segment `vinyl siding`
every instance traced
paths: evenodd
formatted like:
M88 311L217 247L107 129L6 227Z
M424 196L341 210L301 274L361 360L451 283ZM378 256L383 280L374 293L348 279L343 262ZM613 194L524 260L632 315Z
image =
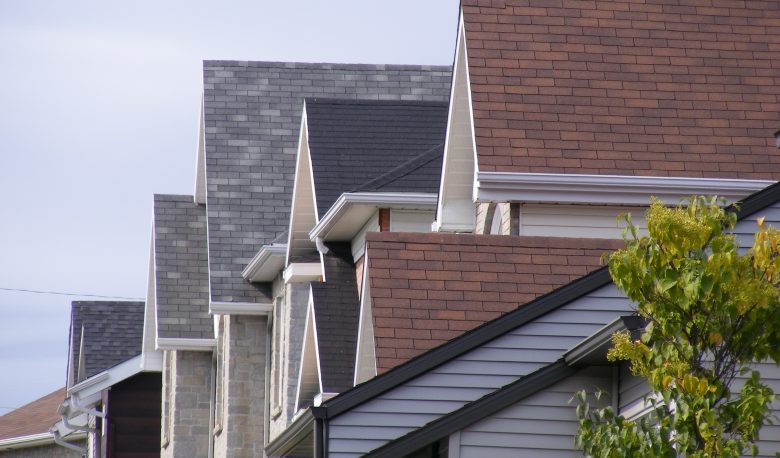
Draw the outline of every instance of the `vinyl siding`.
M367 232L379 232L379 227L378 210L369 219L351 241L351 249L353 257L356 260L361 258L364 254L366 244L365 240Z
M347 457L358 456L446 414L558 359L564 352L605 325L619 315L632 312L627 300L611 285L593 292L459 357L329 421L329 457Z
M623 220L616 218L622 213L631 213L634 224L643 230L646 226L644 215L646 208L638 207L600 206L578 205L552 205L526 204L521 206L519 235L536 236L549 236L620 239L622 235L622 230L626 225Z
M589 392L594 392L598 389L607 389L611 386L612 372L610 367L594 367L588 368L491 416L481 420L460 431L459 435L459 457L463 458L532 456L537 457L578 457L583 455L574 449L573 442L578 427L575 412L577 402L569 402L576 391L585 389ZM600 406L599 401L591 397L590 401L592 406ZM601 406L605 402L609 402L610 396L601 397Z
M628 409L633 408L639 404L643 404L645 395L649 392L649 388L645 380L642 378L631 374L628 364L624 363L620 364L619 379L619 395L618 404L619 408L618 412L622 414Z

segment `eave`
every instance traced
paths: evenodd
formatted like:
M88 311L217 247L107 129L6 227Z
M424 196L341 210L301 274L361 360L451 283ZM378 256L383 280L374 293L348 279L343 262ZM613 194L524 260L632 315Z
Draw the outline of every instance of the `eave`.
M281 456L286 456L292 453L295 449L306 441L308 437L313 435L315 427L315 417L313 416L311 407L300 412L289 426L265 447L266 455L270 457Z
M636 205L647 205L649 196L655 196L667 203L676 203L682 198L696 194L704 194L717 195L731 201L738 201L753 193L772 185L775 181L759 180L704 178L604 175L537 173L489 172L478 172L475 198L479 202L508 202L517 201L555 203Z
M287 249L287 244L275 244L263 246L242 272L243 278L251 282L271 282L282 270L285 264Z
M43 445L54 444L54 435L50 432L46 432L44 433L34 434L0 440L0 452L10 450L41 446ZM84 439L87 435L82 432L76 432L68 436L69 441Z
M87 406L95 404L101 400L102 391L141 372L142 372L142 355L138 355L111 368L74 385L67 389L67 398L82 406Z
M607 357L607 352L612 346L612 336L616 333L622 331L629 331L632 340L638 339L646 323L644 319L637 315L619 317L606 325L571 349L564 353L563 358L567 365L574 366L583 366L603 364L608 364Z
M230 315L267 315L273 312L273 303L251 303L229 302L216 302L212 301L209 305L209 313L213 314Z
M159 350L174 350L197 351L212 351L216 346L216 339L182 338L162 338L158 337L156 343L156 348Z
M343 193L309 233L310 240L316 242L317 238L323 241L349 241L357 234L377 209L382 208L401 210L426 210L435 211L437 203L437 193L374 192L355 192L353 193Z

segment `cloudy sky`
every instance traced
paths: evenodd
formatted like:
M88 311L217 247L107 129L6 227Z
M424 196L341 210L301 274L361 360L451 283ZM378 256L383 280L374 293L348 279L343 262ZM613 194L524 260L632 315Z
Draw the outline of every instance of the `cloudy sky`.
M89 297L9 291L17 289L138 298L145 296L152 193L191 194L194 186L195 153L202 59L227 59L357 63L452 64L458 11L458 0L330 1L135 1L131 2L8 0L0 2L0 371L0 414L64 386L70 301Z

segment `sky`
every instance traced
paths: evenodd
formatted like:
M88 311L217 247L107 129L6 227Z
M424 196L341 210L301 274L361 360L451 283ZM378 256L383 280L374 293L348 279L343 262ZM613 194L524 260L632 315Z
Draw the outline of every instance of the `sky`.
M133 2L70 0L5 0L0 3L0 372L0 415L65 385L70 302L74 300L95 300L87 294L145 299L153 193L193 194L196 142L202 79L201 64L204 59L452 65L458 16L458 0L352 0L244 1L142 0ZM82 294L78 296L11 291L17 289Z

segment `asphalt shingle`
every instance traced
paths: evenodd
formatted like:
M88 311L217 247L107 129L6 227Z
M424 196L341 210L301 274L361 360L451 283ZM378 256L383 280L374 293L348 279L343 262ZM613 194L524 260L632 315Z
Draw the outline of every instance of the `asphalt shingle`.
M411 101L362 101L314 98L306 98L306 109L309 146L318 211L321 218L343 192L356 191L438 192L449 104L445 102Z
M357 281L349 243L330 243L326 245L330 251L323 256L325 277L325 282L311 284L319 351L321 380L323 392L338 393L345 391L353 386L355 357L357 345L357 339L360 304L357 289Z
M213 339L213 319L209 314L208 305L208 261L206 235L206 209L204 205L195 204L192 196L166 195L154 195L154 269L156 293L157 325L157 337L162 338L182 338Z
M121 363L141 354L144 317L144 302L116 301L73 301L71 311L70 352L74 364L78 364L82 358L85 366L81 369L84 379L89 378ZM83 338L83 358L79 351ZM79 367L74 367L74 375L79 372Z
M228 61L205 61L204 66L204 114L209 262L212 302L252 302L271 301L269 284L250 284L241 277L241 272L262 246L268 244L287 229L303 98L308 97L333 97L353 99L414 100L446 101L449 95L451 67L430 66L366 65Z

